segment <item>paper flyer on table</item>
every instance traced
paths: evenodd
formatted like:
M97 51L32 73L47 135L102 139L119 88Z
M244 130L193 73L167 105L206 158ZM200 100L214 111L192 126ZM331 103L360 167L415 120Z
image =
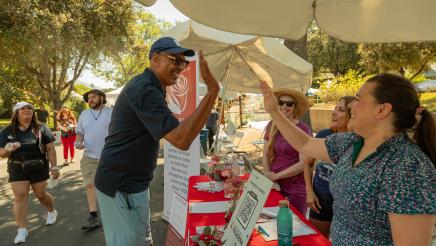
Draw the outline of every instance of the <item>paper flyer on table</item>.
M317 234L316 233L312 228L301 221L300 218L291 211L292 212L293 224L293 237L309 235L313 234ZM268 234L268 236L263 233L259 233L266 241L270 241L277 240L277 220L272 220L274 221L270 221L263 223L257 223L256 225L256 229L260 225L264 231ZM262 212L263 215L271 214L274 215L270 217L276 218L279 207L278 206L276 207L265 208ZM275 214L271 211L276 211ZM265 211L269 211L266 214Z
M217 201L215 202L191 202L189 206L190 212L192 214L198 213L202 214L213 213L225 213L228 207L228 202L226 201Z
M253 170L248 181L244 186L244 190L238 202L227 228L226 229L222 240L226 246L235 246L246 245L252 233L256 222L267 199L273 184L270 180L255 170Z

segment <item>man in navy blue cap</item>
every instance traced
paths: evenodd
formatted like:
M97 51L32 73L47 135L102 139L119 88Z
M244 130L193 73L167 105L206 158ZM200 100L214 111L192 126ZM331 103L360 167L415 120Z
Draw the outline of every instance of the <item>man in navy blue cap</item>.
M107 245L152 245L150 222L149 199L149 184L153 177L153 171L156 166L160 139L164 138L178 149L187 150L206 122L216 99L220 87L211 73L201 51L199 53L201 75L209 90L193 114L180 123L173 115L169 109L165 99L165 88L175 84L180 73L184 70L188 63L184 56L192 56L196 53L190 49L183 48L173 38L164 37L157 40L151 47L149 56L150 62L150 68L146 68L144 72L131 79L122 90L114 106L109 131L101 157L95 178L95 186Z

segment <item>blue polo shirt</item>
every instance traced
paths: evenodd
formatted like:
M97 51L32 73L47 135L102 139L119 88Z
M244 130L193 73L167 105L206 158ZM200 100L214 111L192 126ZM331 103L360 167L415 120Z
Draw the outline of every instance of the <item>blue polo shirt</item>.
M148 188L149 184L153 177L153 172L156 167L159 147L159 140L174 128L178 126L179 122L168 108L165 98L165 91L162 87L159 80L150 69L146 69L143 73L136 76L127 83L118 97L115 105L113 109L109 131L101 156L100 163L95 176L95 186L102 192L109 196L114 197L117 191L128 193L136 193L144 191Z

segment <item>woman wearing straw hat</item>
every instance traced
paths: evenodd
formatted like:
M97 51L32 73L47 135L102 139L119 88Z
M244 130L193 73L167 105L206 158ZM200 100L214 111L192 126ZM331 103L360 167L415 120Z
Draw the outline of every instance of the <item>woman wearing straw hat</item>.
M305 185L303 171L305 157L300 154L286 141L281 133L277 128L273 120L266 126L264 140L263 161L262 162L264 173L270 180L279 184L281 192L290 202L290 203L305 216L307 210ZM309 106L309 103L304 94L295 90L283 88L274 89L274 93L278 100L278 104L282 113L290 121L309 135L311 135L311 131L309 127L297 119L305 113Z

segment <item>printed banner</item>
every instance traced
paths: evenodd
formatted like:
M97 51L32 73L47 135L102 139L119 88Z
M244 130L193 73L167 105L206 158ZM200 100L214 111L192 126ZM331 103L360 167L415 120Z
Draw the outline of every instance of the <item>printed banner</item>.
M198 136L193 142L189 150L185 151L180 150L170 144L169 142L165 141L164 150L164 209L163 218L168 221L171 213L173 197L176 194L187 201L188 183L189 177L193 175L199 175L200 171L200 142ZM188 59L190 63L180 75L175 85L167 87L166 91L167 95L168 106L178 119L182 121L191 115L195 110L198 104L197 81L199 81L198 55ZM177 211L180 214L187 211ZM181 222L178 224L186 225Z

